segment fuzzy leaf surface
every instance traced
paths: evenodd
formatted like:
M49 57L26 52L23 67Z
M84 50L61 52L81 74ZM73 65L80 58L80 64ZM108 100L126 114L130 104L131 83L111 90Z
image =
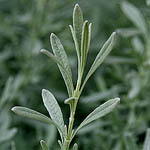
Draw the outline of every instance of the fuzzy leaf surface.
M68 92L69 96L72 96L73 92L73 87L72 76L71 69L69 63L68 58L64 49L64 48L59 39L56 35L52 33L50 37L50 39L53 51L55 55L60 62L63 66L64 69L65 67L65 72L63 68L62 70L62 68L58 63L58 66L65 82Z
M90 44L90 38L91 32L90 34L91 30L91 24L89 25L88 21L85 21L83 25L82 33L81 46L81 66L83 70L86 62L89 46Z
M25 107L16 106L12 108L12 111L18 115L23 116L21 117L25 117L31 119L37 120L42 122L47 123L55 124L51 119L43 114L40 113L36 111Z
M82 46L81 45L81 40L82 30L83 20L83 16L82 11L79 5L77 4L76 3L73 13L73 27L75 35L75 36L77 40L78 47ZM79 48L77 54L81 53L79 51L79 50Z
M62 112L55 98L52 93L47 90L43 89L42 92L42 96L44 104L44 105L49 113L50 116L55 123L60 128L63 133L64 129L64 122Z

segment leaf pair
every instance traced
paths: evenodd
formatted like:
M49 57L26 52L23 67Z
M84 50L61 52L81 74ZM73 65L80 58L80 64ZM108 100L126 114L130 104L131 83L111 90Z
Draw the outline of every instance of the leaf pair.
M64 131L64 125L63 116L60 108L54 96L47 90L43 89L42 92L42 96L44 104L44 105L49 113L50 117L51 117L51 119L48 117L38 112L28 108L24 107L17 106L12 108L12 111L21 116L31 119L37 120L45 123L52 124L56 126L60 132L61 135L65 134Z
M89 25L88 21L84 21L83 19L83 15L81 10L78 4L76 4L73 12L73 28L70 24L70 29L72 34L75 45L76 50L77 54L79 67L79 72L80 70L83 74L84 67L86 62L88 51L90 45L91 33L91 24L92 26L91 22Z
M80 75L82 76L84 69L87 57L88 51L90 45L91 35L91 22L89 25L88 21L85 21L83 24L83 15L81 10L78 4L76 4L74 9L73 16L73 27L70 25L71 32L74 40L75 45L78 58L79 70L78 69ZM113 47L114 43L115 31L106 42L99 53L98 54L89 71L81 88L80 94L81 93L87 81L90 77L101 64L104 60L108 54L109 54Z
M73 94L74 89L72 80L72 76L71 69L69 63L68 58L63 46L60 41L58 37L53 33L52 33L50 37L50 40L51 44L54 54L54 55L48 51L43 49L40 51L45 54L49 57L56 63L57 63L57 64L62 75L66 85L69 96L72 96Z

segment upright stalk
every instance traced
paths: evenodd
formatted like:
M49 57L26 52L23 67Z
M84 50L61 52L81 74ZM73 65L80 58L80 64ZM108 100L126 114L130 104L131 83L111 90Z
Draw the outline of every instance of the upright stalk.
M74 92L73 96L74 98L71 104L70 105L70 114L69 123L67 136L65 140L64 141L64 150L69 150L69 147L73 137L72 138L73 132L74 118L75 114L78 101L80 94L80 92L79 92L81 84L83 72L82 75L79 70L78 74L78 78L75 91Z

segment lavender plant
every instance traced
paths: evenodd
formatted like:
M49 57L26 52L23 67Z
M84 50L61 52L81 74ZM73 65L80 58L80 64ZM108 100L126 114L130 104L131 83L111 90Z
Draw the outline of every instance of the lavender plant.
M116 106L119 103L120 99L118 98L111 99L99 106L85 118L81 124L75 129L74 128L75 115L78 102L81 94L84 88L86 83L91 76L102 63L111 51L113 47L116 33L114 32L105 43L100 51L97 55L92 65L84 79L83 78L88 53L90 45L91 35L91 30L92 24L87 21L88 20L84 21L82 12L78 4L76 4L73 13L73 26L71 25L69 26L71 31L77 55L78 69L78 76L77 81L74 87L72 76L71 67L70 67L67 55L61 42L57 36L53 33L51 34L50 39L51 44L53 52L53 54L47 50L43 49L40 51L45 54L53 60L57 64L60 71L63 77L65 84L67 88L68 95L68 99L65 100L64 103L69 105L70 109L70 116L68 125L65 125L62 111L56 99L53 94L49 91L45 89L42 90L42 97L44 105L49 113L50 117L45 116L45 115L31 109L23 107L17 106L12 108L12 111L21 116L40 121L49 124L53 124L57 128L60 135L60 140L58 140L59 145L61 150L69 150L71 141L72 141L76 134L80 129L93 121L98 119L102 117L112 111ZM48 150L45 140L41 140L41 146L43 150ZM73 146L73 150L77 150L79 146L75 143Z
M6 149L6 147L10 147L10 146L13 142L13 140L12 140L16 133L17 133L17 129L15 128L10 128L11 123L12 121L10 117L9 111L8 111L12 101L15 96L17 91L18 91L18 85L16 84L16 80L18 79L13 79L11 76L7 81L3 91L2 90L2 94L0 96L0 130L1 134L0 141L0 149ZM11 90L11 95L9 94L10 92Z

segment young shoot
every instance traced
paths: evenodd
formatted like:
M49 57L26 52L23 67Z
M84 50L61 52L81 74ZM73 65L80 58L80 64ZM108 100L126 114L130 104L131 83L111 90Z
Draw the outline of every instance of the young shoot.
M59 145L61 150L70 150L70 144L76 134L81 128L94 121L104 116L110 112L116 107L120 100L119 98L111 99L99 106L89 114L77 128L74 128L74 119L78 102L81 94L84 88L86 83L88 80L103 62L107 56L111 51L114 45L114 39L115 41L116 32L112 33L108 40L106 41L101 49L97 55L87 74L84 79L83 76L86 64L88 53L90 47L91 35L91 30L92 24L87 21L83 19L83 14L78 4L76 4L74 8L73 15L73 25L69 26L71 31L77 55L78 67L78 76L77 81L75 87L73 84L72 74L67 55L63 46L61 42L57 36L52 32L50 36L51 47L52 45L53 54L47 50L43 49L40 51L45 54L57 64L60 71L64 80L67 90L68 94L68 98L63 102L70 107L70 116L68 125L65 125L62 111L56 99L53 94L49 91L45 89L42 90L42 97L44 105L49 113L50 118L36 111L32 110L28 108L17 106L12 108L12 111L21 116L28 118L33 119L49 124L53 124L57 128L60 135L60 140L58 140ZM43 150L48 150L48 146L47 146L45 141L41 140L41 146ZM75 143L73 146L73 150L77 150L79 146Z

